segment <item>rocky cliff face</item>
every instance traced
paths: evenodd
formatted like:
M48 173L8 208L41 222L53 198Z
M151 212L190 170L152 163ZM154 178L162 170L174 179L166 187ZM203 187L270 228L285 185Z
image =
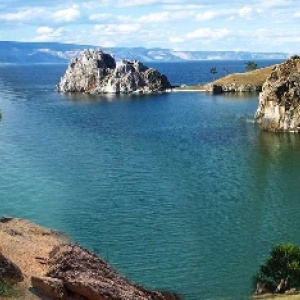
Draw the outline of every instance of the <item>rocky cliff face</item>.
M41 299L88 300L179 300L178 296L168 293L148 290L131 282L117 272L107 263L96 255L78 245L70 244L69 240L64 234L21 219L4 217L0 219L0 284L5 283L13 284L13 291L17 291L16 295L8 298L12 300L37 300ZM5 299L2 295L4 289L0 290L0 299Z
M138 61L131 61L123 60L120 62L116 63L114 58L110 55L98 50L85 50L80 56L71 60L65 73L57 87L57 90L61 92L80 92L94 94L100 94L111 93L115 94L124 93L150 93L161 92L171 87L171 86L167 78L154 69L147 67Z
M45 277L32 277L32 286L47 296L53 298L68 299L104 300L111 300L109 299L122 300L175 300L180 299L176 296L171 294L147 290L139 286L132 283L120 275L109 265L99 257L77 245L66 244L55 247L50 253L48 262L49 270Z
M269 77L264 84L259 97L259 105L255 115L255 117L261 128L270 131L281 131L300 132L300 56L292 56L290 59L274 68Z

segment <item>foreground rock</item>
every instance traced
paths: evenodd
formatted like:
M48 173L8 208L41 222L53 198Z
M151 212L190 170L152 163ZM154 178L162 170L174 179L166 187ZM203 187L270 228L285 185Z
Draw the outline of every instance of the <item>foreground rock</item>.
M16 295L9 298L11 300L38 300L61 299L70 300L109 299L128 300L126 299L139 300L167 300L178 299L174 295L158 292L149 291L128 281L127 279L117 273L115 270L99 257L80 247L70 244L70 240L63 234L54 230L45 228L31 222L21 219L5 217L7 218L0 218L0 281L3 280L15 283ZM9 299L4 297L0 295L0 299Z
M255 115L258 123L262 129L272 131L281 131L300 132L300 56L294 56L285 62L275 67L263 86L263 90L259 98L259 105Z
M45 277L38 278L33 276L32 281L33 286L38 289L47 296L63 299L77 299L81 298L91 300L111 299L126 300L132 299L139 300L156 300L179 299L174 296L165 294L158 292L149 291L129 282L128 280L121 276L104 261L94 254L76 245L66 244L55 247L50 253L48 263L49 269Z
M116 63L114 58L110 55L98 50L86 50L78 57L73 59L69 64L65 74L61 79L60 82L57 86L57 90L61 92L78 92L94 94L103 94L110 93L114 94L125 93L153 93L162 92L172 87L171 86L167 78L154 69L147 67L138 61L131 61L123 60L120 62Z
M54 230L42 227L36 224L23 219L4 217L0 219L0 261L0 269L2 273L1 279L13 283L18 282L15 287L17 291L18 297L9 297L10 300L15 299L30 300L43 299L31 291L31 276L43 276L48 270L47 262L49 253L55 246L70 241L67 237L61 233ZM0 299L7 299L3 298L0 295Z

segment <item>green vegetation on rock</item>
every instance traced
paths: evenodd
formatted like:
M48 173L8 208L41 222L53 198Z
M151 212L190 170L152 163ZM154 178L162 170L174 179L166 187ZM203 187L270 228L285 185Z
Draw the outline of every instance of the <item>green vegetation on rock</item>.
M17 295L18 293L13 284L6 281L0 281L0 296L5 297L12 297Z

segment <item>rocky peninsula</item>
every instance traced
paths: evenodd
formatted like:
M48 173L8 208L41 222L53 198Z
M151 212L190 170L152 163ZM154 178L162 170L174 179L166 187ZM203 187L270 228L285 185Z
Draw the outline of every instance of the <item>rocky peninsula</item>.
M99 50L85 50L81 55L71 60L64 75L57 86L57 90L61 92L76 92L94 94L119 94L142 93L154 93L163 92L172 87L171 86L166 76L161 74L157 70L148 67L138 61L123 60L118 62L109 54L107 54Z
M242 73L237 73L229 74L225 76L206 84L193 86L183 86L175 88L174 91L198 91L207 92L215 94L217 93L240 92L261 92L264 83L271 73L274 66L262 68Z
M274 67L270 75L264 84L259 97L259 105L255 115L258 123L262 129L271 131L282 132L300 132L300 56L293 56L285 62Z
M172 294L147 290L131 282L117 272L107 263L95 254L73 243L63 234L54 230L48 229L23 219L4 217L0 219L0 292L3 284L12 284L14 291L10 297L6 297L0 293L0 299L11 299L34 300L38 299L93 300L133 300L175 300L180 298Z
M208 92L220 93L233 92L262 92L262 87L264 83L272 71L273 67L266 67L264 68L258 69L250 71L243 73L238 73L230 74L224 77L218 79L213 82L208 84L203 87Z

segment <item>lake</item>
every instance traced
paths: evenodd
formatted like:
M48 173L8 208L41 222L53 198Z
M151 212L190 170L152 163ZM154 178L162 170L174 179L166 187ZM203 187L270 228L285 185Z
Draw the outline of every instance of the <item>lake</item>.
M247 299L253 291L252 277L274 244L288 242L300 244L299 194L300 135L261 132L253 119L258 103L258 94L208 95L204 93L185 92L143 96L103 96L67 95L56 93L55 88L67 65L0 65L0 105L3 115L0 125L0 195L1 203L0 214L25 218L65 232L76 241L100 255L131 280L149 288L174 291L187 300L204 299ZM168 76L173 85L204 83L211 80L210 67L216 67L221 77L224 70L243 72L246 62L240 61L203 62L149 63ZM271 65L274 61L263 61L261 65Z

